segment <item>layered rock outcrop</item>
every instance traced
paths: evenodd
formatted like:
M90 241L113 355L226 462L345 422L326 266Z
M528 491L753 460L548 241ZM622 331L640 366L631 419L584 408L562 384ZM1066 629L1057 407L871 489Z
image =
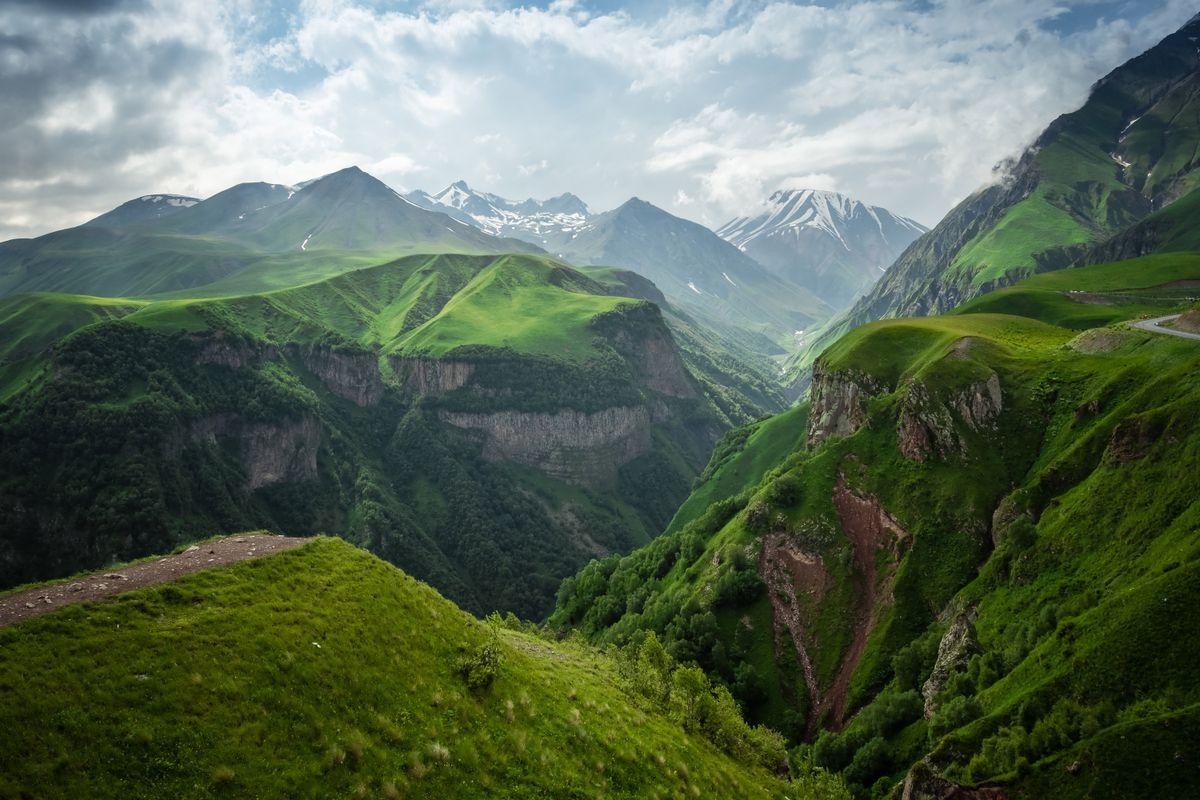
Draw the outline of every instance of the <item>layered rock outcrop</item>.
M648 452L651 447L651 420L648 410L643 406L611 407L591 414L567 409L553 413L502 411L487 413L442 411L438 416L445 422L456 427L481 431L486 438L482 456L490 460L503 460L534 467L553 477L590 486L615 484L621 466Z
M1003 409L1003 399L999 376L993 372L985 379L977 380L942 402L937 401L924 383L918 380L911 380L904 385L898 429L898 445L902 453L911 460L922 461L935 453L943 458L961 457L966 455L966 449L958 428L958 422L967 429L979 433L994 429L997 418Z
M811 398L811 408L808 425L808 446L814 447L833 437L843 437L851 435L867 423L866 403L869 398L886 390L882 383L867 373L847 370L831 371L820 362L814 365Z
M383 397L384 387L377 356L370 351L350 351L325 348L312 348L300 354L306 367L317 376L331 393L353 402L360 407L370 407L378 404Z
M462 360L440 360L422 357L394 356L390 361L392 368L406 389L414 394L429 396L440 396L462 388L468 384L473 376L476 368L474 363Z

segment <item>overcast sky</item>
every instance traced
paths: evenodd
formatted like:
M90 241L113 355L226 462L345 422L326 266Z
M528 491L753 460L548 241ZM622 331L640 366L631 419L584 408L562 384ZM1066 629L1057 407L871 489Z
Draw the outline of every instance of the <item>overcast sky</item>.
M84 221L132 197L161 191L204 197L242 180L293 183L355 163L398 189L439 190L455 178L514 199L572 191L601 211L635 195L712 227L755 208L772 190L795 187L833 188L932 225L958 200L988 180L995 162L1022 149L1053 117L1082 103L1092 82L1182 25L1197 9L1184 0L886 0L791 3L748 0L514 3L460 0L409 2L318 0L299 2L112 0L0 0L0 239L36 235Z

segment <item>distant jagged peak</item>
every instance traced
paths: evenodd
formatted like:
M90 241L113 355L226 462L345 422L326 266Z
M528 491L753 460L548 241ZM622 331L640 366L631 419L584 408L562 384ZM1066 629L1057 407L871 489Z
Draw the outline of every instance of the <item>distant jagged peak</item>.
M920 234L928 230L921 224L881 207L870 205L835 191L807 188L775 190L769 197L762 211L755 215L735 218L717 230L719 236L742 248L753 239L788 229L809 228L823 231L849 247L846 237L847 227L869 221L885 239L892 230Z

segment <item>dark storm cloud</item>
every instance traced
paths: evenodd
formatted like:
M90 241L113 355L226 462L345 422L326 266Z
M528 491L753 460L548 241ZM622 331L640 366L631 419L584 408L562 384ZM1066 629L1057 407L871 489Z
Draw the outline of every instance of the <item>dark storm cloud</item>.
M7 6L34 8L40 11L46 11L61 14L80 14L85 15L106 13L119 8L124 9L143 6L143 0L0 0L0 11Z
M221 61L201 30L194 33L137 2L85 3L81 2L29 3L2 2L0 10L0 103L4 108L0 126L0 219L15 233L45 230L44 215L75 217L90 215L114 191L139 194L147 175L128 176L127 166L163 150L177 140L179 105ZM154 171L170 165L160 161Z

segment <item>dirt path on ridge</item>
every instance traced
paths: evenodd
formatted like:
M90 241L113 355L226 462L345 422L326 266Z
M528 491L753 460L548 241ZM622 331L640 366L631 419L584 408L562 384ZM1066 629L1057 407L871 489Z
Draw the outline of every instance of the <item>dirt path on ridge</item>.
M0 597L0 628L76 603L100 601L132 590L166 583L188 574L252 559L295 548L309 542L309 538L280 536L269 534L249 534L233 536L192 546L180 553L104 571L98 571L63 582L41 586Z

